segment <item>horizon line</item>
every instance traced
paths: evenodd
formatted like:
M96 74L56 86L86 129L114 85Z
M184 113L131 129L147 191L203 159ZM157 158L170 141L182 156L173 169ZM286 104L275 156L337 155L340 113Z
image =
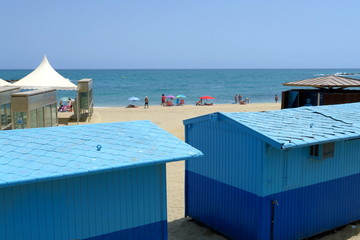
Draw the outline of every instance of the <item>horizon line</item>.
M360 67L356 68L352 67L349 68L345 67L336 67L316 68L301 68L303 67L295 68L283 68L279 67L281 68L53 68L56 70L315 70L319 69L323 70L342 69L350 69L348 70L355 69L359 69L360 71ZM5 70L33 70L37 68L32 69L22 68L9 68L7 69L0 69L0 71Z

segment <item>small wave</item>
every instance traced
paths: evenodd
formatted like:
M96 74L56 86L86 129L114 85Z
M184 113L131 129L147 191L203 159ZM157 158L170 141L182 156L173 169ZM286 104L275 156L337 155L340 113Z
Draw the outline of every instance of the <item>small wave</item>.
M356 76L360 75L360 73L353 73L339 72L335 72L337 73L329 74L315 74L312 76L333 76L331 75L338 76L346 76L350 75L353 76L357 75Z
M349 73L343 72L345 73L336 73L333 75L345 76L349 75L353 76L356 75L360 75L360 73Z

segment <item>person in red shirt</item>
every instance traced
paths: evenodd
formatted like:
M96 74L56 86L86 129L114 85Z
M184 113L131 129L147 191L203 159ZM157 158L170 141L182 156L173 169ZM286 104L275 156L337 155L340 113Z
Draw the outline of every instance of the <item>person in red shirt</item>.
M163 95L165 94L162 94L161 99L161 105L164 106L166 99L167 98Z

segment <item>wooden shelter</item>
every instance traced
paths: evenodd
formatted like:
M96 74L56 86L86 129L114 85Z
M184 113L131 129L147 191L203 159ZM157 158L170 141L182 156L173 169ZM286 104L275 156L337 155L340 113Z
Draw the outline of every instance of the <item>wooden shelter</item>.
M314 78L291 82L283 83L284 86L312 87L316 89L294 89L282 92L282 109L287 108L291 108L303 106L310 106L327 105L347 103L360 102L360 90L349 90L344 88L360 87L360 80L351 78L332 75L328 76Z

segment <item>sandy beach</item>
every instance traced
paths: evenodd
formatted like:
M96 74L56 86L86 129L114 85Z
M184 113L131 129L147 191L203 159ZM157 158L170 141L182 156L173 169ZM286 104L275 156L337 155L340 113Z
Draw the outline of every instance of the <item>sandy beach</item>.
M150 101L150 108L145 110L143 106L136 108L115 107L113 108L95 108L94 113L90 121L82 122L82 124L126 121L143 120L149 120L179 138L184 140L183 120L214 112L246 112L259 111L280 110L280 103L255 103L243 105L235 104L218 104L211 106L194 106L186 105L182 106L164 107L160 105L153 106ZM168 221L169 239L177 240L194 239L227 239L222 236L184 217L184 161L167 164L167 189L168 211ZM315 239L360 239L360 225L350 225L329 233ZM71 122L71 125L77 123Z

